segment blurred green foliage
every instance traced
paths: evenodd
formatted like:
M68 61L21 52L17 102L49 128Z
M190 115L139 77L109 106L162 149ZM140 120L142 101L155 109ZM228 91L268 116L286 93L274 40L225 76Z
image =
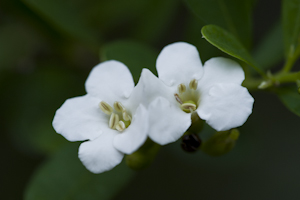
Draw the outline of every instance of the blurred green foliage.
M230 34L229 49L219 48L227 53L249 63L257 62L262 70L270 69L276 71L284 56L283 45L288 55L291 45L299 48L299 0L283 0L282 26L275 16L279 15L281 1L195 0L130 0L126 1L120 0L67 0L63 1L53 0L5 0L0 3L0 50L1 132L0 148L3 153L3 163L0 167L1 173L1 198L6 199L81 199L183 199L201 198L209 199L298 199L299 171L299 137L297 124L298 118L286 111L273 95L259 93L254 95L256 102L253 113L248 122L241 129L241 136L233 152L218 159L211 158L201 152L191 155L181 152L178 142L162 148L157 158L151 167L141 172L130 182L134 173L123 164L109 172L94 176L84 168L77 157L78 143L71 144L53 130L51 123L56 110L68 98L85 94L84 83L90 69L101 61L112 59L120 60L128 66L136 83L143 67L155 72L155 60L160 50L167 44L178 41L185 41L195 45L198 49L203 62L212 57L219 56L228 56L202 38L201 28L220 27ZM290 86L277 91L278 96L289 109L299 115L300 102L296 87ZM224 44L226 37L215 38L213 34L205 34L216 46ZM258 27L258 23L266 18L270 11L273 22L266 21ZM257 31L267 26L265 35L257 35ZM203 139L211 130L204 130Z

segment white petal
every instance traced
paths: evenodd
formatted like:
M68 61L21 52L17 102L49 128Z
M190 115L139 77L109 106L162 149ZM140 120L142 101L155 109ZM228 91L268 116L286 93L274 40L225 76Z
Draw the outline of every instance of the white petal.
M149 120L148 119L148 113L144 106L140 105L136 111L134 115L131 123L130 126L121 133L115 136L113 145L114 144L115 148L122 152L126 154L131 154L136 151L140 147L143 145L147 138Z
M170 100L170 102L173 98L175 102L175 100L174 95L171 88L167 86L150 71L147 69L143 69L138 83L132 92L132 93L129 98L127 107L129 107L133 112L137 107L141 102L146 108L156 97L160 96L164 97Z
M104 130L108 129L108 119L106 115L102 112L98 106L99 102L97 98L92 97L88 95L84 95L86 96L77 97L66 100L62 106L56 111L53 121L53 126L56 132L64 136L67 140L72 141L80 141L89 139L92 140L101 135Z
M159 97L153 101L148 108L150 121L149 132L149 137L155 142L161 145L164 145L169 143L174 142L179 139L190 126L191 124L191 113L186 113L180 109L179 105L172 104L164 98Z
M198 82L198 86L202 92L206 91L207 90L212 86L215 84L222 83L232 83L236 84L241 85L241 84L245 78L244 72L240 65L236 62L230 59L225 58L221 57L216 57L218 58L212 58L204 63L204 74L200 81Z
M247 89L239 85L233 84L217 84L212 87L206 95L201 96L200 104L197 110L199 116L207 122L211 126L218 131L222 131L226 130L243 125L252 111L253 104L254 100L249 93Z
M123 63L117 61L111 60L113 61L107 61L99 64L93 68L88 77L85 84L86 90L88 94L95 96L109 103L112 103L117 100L121 100L129 96L134 86L134 82L131 74L129 70Z
M176 86L181 83L187 84L193 79L199 80L202 76L203 70L202 64L196 47L190 44L182 42L178 42L169 45L164 48L159 55L157 59L156 66L159 78L166 84L169 86L176 85Z
M79 158L84 165L87 169L94 173L101 173L105 171L107 171L111 169L117 165L122 161L124 155L116 149L114 148L113 143L113 138L118 134L116 131L112 130L102 134L101 136L94 140L85 142L82 143L79 148Z

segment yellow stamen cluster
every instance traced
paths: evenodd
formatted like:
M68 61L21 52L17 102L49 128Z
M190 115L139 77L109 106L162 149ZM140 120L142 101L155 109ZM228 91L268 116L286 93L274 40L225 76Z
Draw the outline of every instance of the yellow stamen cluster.
M107 103L103 101L102 101L99 103L99 107L105 114L110 115L108 126L112 129L115 129L121 132L122 131L126 129L130 124L132 119L130 115L126 110L123 105L119 102L114 102L113 106L115 110L117 113L114 113L114 111L112 107ZM118 114L117 114L119 111L120 115Z
M189 89L182 83L178 85L178 93L180 94L175 93L174 96L176 100L180 105L181 109L186 112L192 112L196 110L197 108L197 104L194 102L198 102L199 94L194 92L197 90L198 82L196 79L194 79L190 81L189 85Z

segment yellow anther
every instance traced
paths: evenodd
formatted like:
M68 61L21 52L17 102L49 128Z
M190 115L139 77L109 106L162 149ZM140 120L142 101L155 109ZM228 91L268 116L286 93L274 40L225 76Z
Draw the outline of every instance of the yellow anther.
M122 114L123 114L123 119L126 121L131 121L131 117L130 116L126 111L125 109Z
M186 90L186 86L182 83L178 85L178 92L181 93L185 92Z
M109 120L109 128L114 129L115 129L115 128L119 121L119 117L118 114L112 113Z
M191 103L187 102L189 103L184 103L181 105L181 109L186 112L191 112L196 110L196 104L192 103Z
M189 88L192 89L196 90L198 85L198 81L196 79L192 79L194 80L191 80L189 84Z
M99 104L100 109L106 114L110 115L113 111L113 108L107 103L103 101L102 100Z
M181 99L177 93L174 94L174 95L177 102L179 102L181 105L183 103Z
M121 112L125 109L124 108L122 104L120 102L116 101L115 103L114 101L114 107L116 111Z
M116 129L121 132L122 131L126 128L125 123L123 121L119 121L117 125L116 124Z

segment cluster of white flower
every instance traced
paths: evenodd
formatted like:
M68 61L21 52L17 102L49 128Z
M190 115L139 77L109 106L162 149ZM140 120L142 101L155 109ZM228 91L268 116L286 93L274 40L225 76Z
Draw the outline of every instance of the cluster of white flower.
M236 62L226 58L212 58L202 65L197 49L192 45L182 42L178 42L165 47L158 57L156 64L158 78L147 69L143 69L139 82L135 87L131 73L125 65L117 61L107 61L99 64L93 68L85 84L87 95L68 99L56 112L53 122L53 126L56 131L70 141L84 141L79 147L79 157L88 170L94 173L100 173L111 169L121 162L125 154L131 154L144 144L148 137L158 144L163 145L173 142L179 139L191 125L191 115L196 113L201 119L206 121L209 125L218 131L228 130L242 125L251 113L254 100L246 88L240 86L245 77L242 68Z

